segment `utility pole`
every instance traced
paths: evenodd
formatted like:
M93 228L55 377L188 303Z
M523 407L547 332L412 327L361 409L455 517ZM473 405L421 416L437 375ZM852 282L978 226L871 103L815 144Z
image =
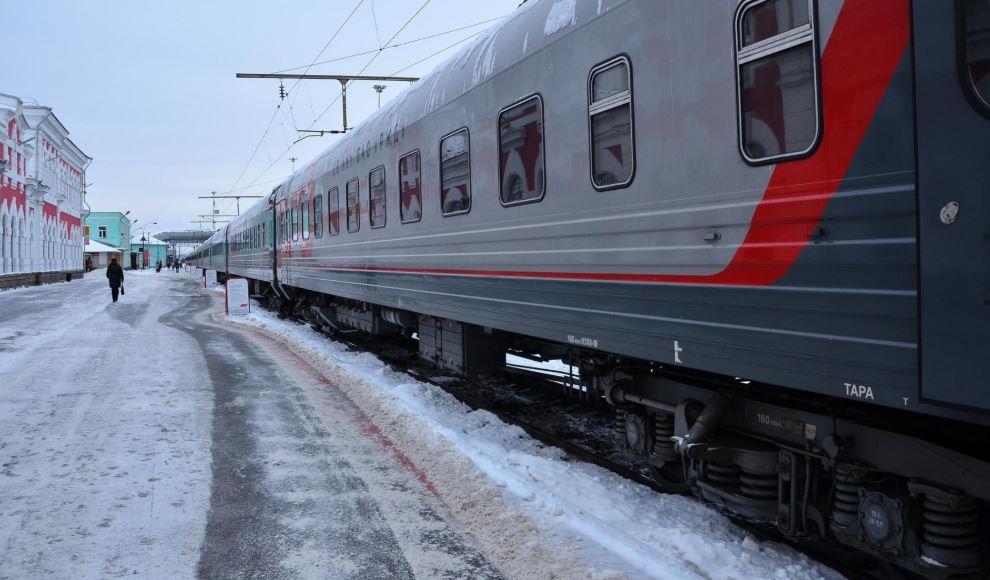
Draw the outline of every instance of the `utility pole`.
M297 132L306 134L297 141L313 136L322 136L326 134L339 134L346 133L350 128L347 122L347 87L350 82L357 81L404 82L416 82L419 78L415 77L381 76L353 75L288 74L278 73L236 73L236 79L280 79L280 97L285 98L281 83L285 79L312 80L336 80L340 82L341 86L342 118L342 129L312 130L297 130ZM379 94L379 108L381 90Z

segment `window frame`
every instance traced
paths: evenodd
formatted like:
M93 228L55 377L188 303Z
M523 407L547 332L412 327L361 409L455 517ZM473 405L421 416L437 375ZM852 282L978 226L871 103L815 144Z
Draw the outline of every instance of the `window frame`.
M422 162L423 158L420 149L416 148L401 156L397 163L397 168L398 174L397 178L398 188L398 204L401 224L407 224L421 222L423 215L423 197L424 175ZM402 160L413 155L417 155L419 160L419 180L420 214L418 218L413 220L404 219L402 200L403 190L402 167Z
M299 206L300 216L300 223L301 241L308 241L311 236L311 225L310 215L311 211L310 204L310 200L304 198Z
M340 212L339 186L336 185L329 188L327 192L327 228L328 236L335 236L341 234L339 210ZM331 205L330 200L332 196L336 200L337 222L337 230L333 232L332 225Z
M637 168L637 157L634 87L634 71L631 60L628 54L623 53L595 65L589 72L587 85L588 107L588 137L589 149L588 154L590 179L594 189L600 192L628 188L635 179ZM632 152L632 170L629 177L626 181L603 186L597 184L595 178L594 137L593 120L595 116L623 106L628 103L630 108ZM625 64L628 72L629 85L628 94L628 100L621 95L615 95L598 101L594 101L594 80L597 75L620 64Z
M438 169L439 196L440 211L443 218L469 214L473 206L473 173L471 164L472 160L472 149L470 137L470 131L467 126L463 126L440 137L438 151ZM468 180L469 188L468 205L467 209L454 212L443 212L443 164L442 149L444 140L463 131L467 136L468 142Z
M747 11L759 5L774 0L744 0L737 8L734 20L734 61L736 84L736 108L738 148L744 162L751 166L760 166L805 158L811 156L819 146L822 138L824 118L822 107L822 90L817 0L797 0L807 2L809 11L809 23L757 42L744 48L742 30L743 18ZM741 68L746 64L802 46L810 42L812 53L812 66L814 87L815 135L808 147L801 151L780 154L761 158L751 158L746 152L744 140Z
M982 95L976 86L968 65L966 37L967 21L967 0L956 0L956 32L958 77L966 98L976 110L980 114L990 119L990 101Z
M368 178L369 187L368 192L369 198L369 225L371 229L380 229L386 227L387 223L387 169L383 163L369 171ZM373 220L372 185L372 181L371 177L375 172L381 170L382 180L382 196L381 200L383 204L383 223L376 226Z
M315 238L322 238L323 234L322 212L323 206L323 194L319 193L311 200L312 206L311 210L313 234Z
M498 167L499 178L498 183L498 198L502 207L510 207L532 203L538 203L544 199L547 191L546 147L545 103L542 94L537 92L528 95L517 100L499 111L496 120ZM540 107L541 145L541 150L543 162L543 187L538 197L506 203L502 198L503 172L504 170L501 165L502 135L501 126L501 118L503 114L512 109L518 107L532 100L538 101Z
M291 205L289 213L289 228L291 231L291 241L295 243L299 241L299 229L301 221L299 218L299 208L295 205Z
M356 233L360 231L361 224L360 215L360 181L359 176L345 182L345 200L346 228L349 233ZM353 182L357 182L357 190L356 194L357 204L357 215L355 220L356 226L352 231L350 225L350 208L348 187Z

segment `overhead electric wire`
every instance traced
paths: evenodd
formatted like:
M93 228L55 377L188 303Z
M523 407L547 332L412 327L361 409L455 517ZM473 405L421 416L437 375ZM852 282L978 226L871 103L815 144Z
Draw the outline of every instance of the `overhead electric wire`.
M385 47L389 46L394 39L419 15L426 6L430 4L431 0L425 0L418 10L414 13L386 43L385 46L378 50L374 55L362 68L356 76L362 75L367 69L381 54ZM314 126L339 99L339 95L313 120L307 128L308 131ZM347 85L353 84L353 81L349 81ZM346 131L348 127L342 127Z
M370 8L375 29L377 42L377 45L380 51L382 46L379 28L375 12L374 5L374 0L370 0Z
M485 32L484 30L472 34L440 50L435 52L430 55L396 71L392 73L388 76L396 76L401 73L436 56L477 36Z
M379 51L385 51L444 36L479 26L502 20L507 17L503 16L448 30L403 42L389 45L378 49L372 49L322 61L315 63L313 66L338 62L375 53ZM290 68L273 71L273 74L282 73L290 73L307 67L305 66L299 66Z
M316 64L323 64L370 54L374 54L355 76L361 76L381 54L386 50L441 36L503 19L503 17L488 20L396 44L391 44L426 7L432 0L426 0L419 8L381 48L367 51L316 63L306 67L307 71ZM389 76L394 76L398 73L413 67L471 39L481 34L484 30L472 34L401 69ZM258 176L246 189L258 183L266 183L258 181L288 153L296 145L293 143L280 153ZM312 120L305 130L311 130L320 119L341 99L341 92ZM275 72L286 72L296 70L302 67L296 67ZM350 85L353 81L349 81L345 86Z
M362 67L357 76L362 75L381 53L429 4L432 0L426 0L419 8L388 41L385 46L376 51L373 57ZM278 157L268 165L248 187L253 186L257 180L263 176L291 150L294 145L294 143L286 148ZM339 93L318 116L316 116L306 129L309 130L340 100L341 95Z
M230 189L234 190L253 161L260 147L269 134L273 123L282 105L281 100L276 107L258 143L253 150L247 162ZM312 67L358 10L358 8L367 0L359 0L351 12L326 43L318 54L314 57L313 61L306 69L307 72ZM301 80L300 78L291 88L290 93Z

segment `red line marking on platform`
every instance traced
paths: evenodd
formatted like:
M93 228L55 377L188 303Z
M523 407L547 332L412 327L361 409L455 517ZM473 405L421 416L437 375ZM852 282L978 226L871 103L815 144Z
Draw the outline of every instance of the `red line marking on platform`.
M429 492L440 499L439 492L425 470L416 465L410 458L397 447L393 441L382 432L380 427L372 421L368 417L347 394L324 376L320 371L281 341L276 340L252 327L247 327L256 333L263 336L292 358L294 362L298 363L300 369L307 373L322 386L336 391L348 402L352 418L363 432L369 436L382 448L389 452L405 469L419 480Z

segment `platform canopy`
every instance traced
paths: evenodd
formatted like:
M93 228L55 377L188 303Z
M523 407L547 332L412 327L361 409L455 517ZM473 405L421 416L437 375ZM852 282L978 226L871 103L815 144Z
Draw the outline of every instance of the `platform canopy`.
M212 236L213 232L205 230L185 230L181 231L171 231L154 234L155 238L169 244L198 244L204 242Z

